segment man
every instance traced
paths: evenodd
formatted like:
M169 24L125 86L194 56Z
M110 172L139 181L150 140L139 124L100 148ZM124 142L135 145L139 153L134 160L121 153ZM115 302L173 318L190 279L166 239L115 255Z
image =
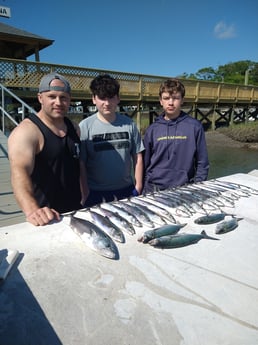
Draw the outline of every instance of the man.
M152 192L156 190L163 190L172 187L183 185L187 183L202 181L207 179L209 168L209 163L204 130L200 121L191 117L180 109L184 101L185 91L184 85L178 79L168 79L160 86L159 95L160 103L164 111L147 129L144 136L145 155L144 160L145 168L144 193Z
M69 108L71 97L71 90L68 82L62 75L55 73L50 73L42 78L39 87L38 98L41 108L37 115L33 114L26 118L12 131L8 141L8 149L11 171L11 180L14 194L18 203L25 214L28 221L35 225L43 225L47 224L54 219L60 220L60 213L66 212L81 208L80 173L83 174L83 180L85 180L83 166L80 162L80 146L79 131L66 116Z
M117 199L117 200L131 196L140 194L142 190L143 168L143 163L142 152L144 149L140 134L135 123L129 117L116 112L117 107L120 101L119 96L119 92L120 86L117 80L106 74L97 76L91 83L90 88L92 92L92 100L98 112L80 122L82 149L82 157L84 161L87 173L87 178L89 190L89 196L86 202L85 206L89 207L100 203L104 200L108 202Z

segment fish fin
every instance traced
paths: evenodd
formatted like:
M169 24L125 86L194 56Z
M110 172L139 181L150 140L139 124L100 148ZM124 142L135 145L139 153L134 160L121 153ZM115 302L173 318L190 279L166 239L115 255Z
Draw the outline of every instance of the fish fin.
M245 218L239 217L233 217L236 218L237 221L243 220Z
M220 240L218 238L212 237L207 234L205 230L202 230L201 233L202 236L203 234L203 238L207 239L216 240Z
M62 213L61 216L72 216L79 210L72 210L74 211L65 212L67 213Z

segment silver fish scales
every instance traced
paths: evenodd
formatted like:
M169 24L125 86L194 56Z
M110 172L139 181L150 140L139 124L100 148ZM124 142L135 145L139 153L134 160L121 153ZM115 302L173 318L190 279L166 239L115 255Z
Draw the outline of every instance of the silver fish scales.
M112 259L118 259L119 253L117 248L113 240L102 230L97 226L91 222L87 220L76 217L72 214L68 215L70 218L70 226L75 233L79 236L86 245L94 251L103 256Z
M152 201L148 199L141 195L141 196L134 197L130 198L130 200L133 204L134 203L146 206L147 208L156 213L167 222L177 223L176 222L176 220L171 212L169 212L169 210L163 206L163 207Z
M208 236L204 229L200 234L192 234L186 233L178 234L174 235L164 236L150 240L148 243L152 246L157 248L166 249L177 248L186 246L194 244L198 242L202 239L219 240L216 238Z
M193 198L192 194L190 194L184 191L182 191L178 189L179 190L170 191L169 190L167 194L176 199L184 203L184 205L187 205L190 210L191 213L198 212L198 213L207 214L208 211L204 208L202 203L198 200L195 199L197 198ZM207 209L209 210L212 208L210 207ZM214 205L213 208L214 210Z
M217 224L215 229L215 233L218 234L223 234L231 231L237 228L238 226L238 221L242 220L244 218L240 218L232 217L231 219L227 220L224 221Z
M137 207L145 213L153 223L160 225L165 225L167 222L157 213L146 206L144 205L135 203L131 201L133 198L126 201L131 205L133 206L137 205Z
M248 194L258 195L258 190L255 189L251 187L243 185L244 184L235 183L227 181L217 180L216 179L212 181L216 182L215 183L223 186L229 189L234 189L232 190L240 189Z
M135 216L139 221L142 225L145 225L149 227L154 228L154 224L152 220L150 218L147 213L142 210L139 206L140 205L131 204L127 201L121 201L117 203L117 206L124 209Z
M94 223L98 226L104 231L112 238L116 241L123 243L125 242L125 238L123 233L108 217L101 214L92 210L93 209L89 209L88 211Z
M215 223L219 222L225 218L225 217L231 215L226 213L221 212L223 213L214 213L204 216L199 217L194 220L194 223L201 225L206 225ZM232 214L231 216L233 216Z
M134 214L133 214L124 208L120 207L119 208L117 201L116 203L112 202L113 203L103 203L99 206L102 208L110 210L118 213L124 218L128 220L129 220L129 222L135 226L140 227L142 227L142 223L136 218Z
M103 207L100 206L99 208L99 212L106 216L116 225L130 235L134 235L135 234L135 230L132 224L125 218L121 216L118 212L119 211L112 211Z
M145 195L145 199L146 198L155 205L157 204L158 206L165 207L169 208L170 210L173 209L175 214L179 216L185 217L189 217L192 216L192 211L189 210L186 205L185 205L181 203L176 200L175 201L171 201L171 199L160 196L154 194L149 195Z
M176 234L180 229L187 225L186 223L182 224L168 224L152 230L148 230L143 233L138 239L139 243L140 242L146 243L155 238L158 238L163 236L172 235Z

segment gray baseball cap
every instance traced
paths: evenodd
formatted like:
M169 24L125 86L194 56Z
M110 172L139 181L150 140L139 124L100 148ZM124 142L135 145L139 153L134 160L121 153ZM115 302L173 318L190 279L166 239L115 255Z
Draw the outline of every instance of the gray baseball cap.
M71 88L69 83L63 76L59 74L54 72L46 75L42 77L39 87L39 93L43 92L52 91L50 90L58 91L62 91L70 94L71 92ZM63 87L57 86L50 86L51 82L55 79L58 79L64 83L64 85Z

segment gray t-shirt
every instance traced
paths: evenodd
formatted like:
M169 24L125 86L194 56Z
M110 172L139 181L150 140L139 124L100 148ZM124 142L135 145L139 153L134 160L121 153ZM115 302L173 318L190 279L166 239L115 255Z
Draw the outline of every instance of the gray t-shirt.
M98 119L97 114L94 114L80 122L81 138L82 145L81 150L82 158L85 163L87 173L89 188L93 190L104 191L110 191L127 187L134 183L132 158L138 153L144 150L143 143L140 134L134 121L127 116L117 113L116 120L112 123L105 123Z

